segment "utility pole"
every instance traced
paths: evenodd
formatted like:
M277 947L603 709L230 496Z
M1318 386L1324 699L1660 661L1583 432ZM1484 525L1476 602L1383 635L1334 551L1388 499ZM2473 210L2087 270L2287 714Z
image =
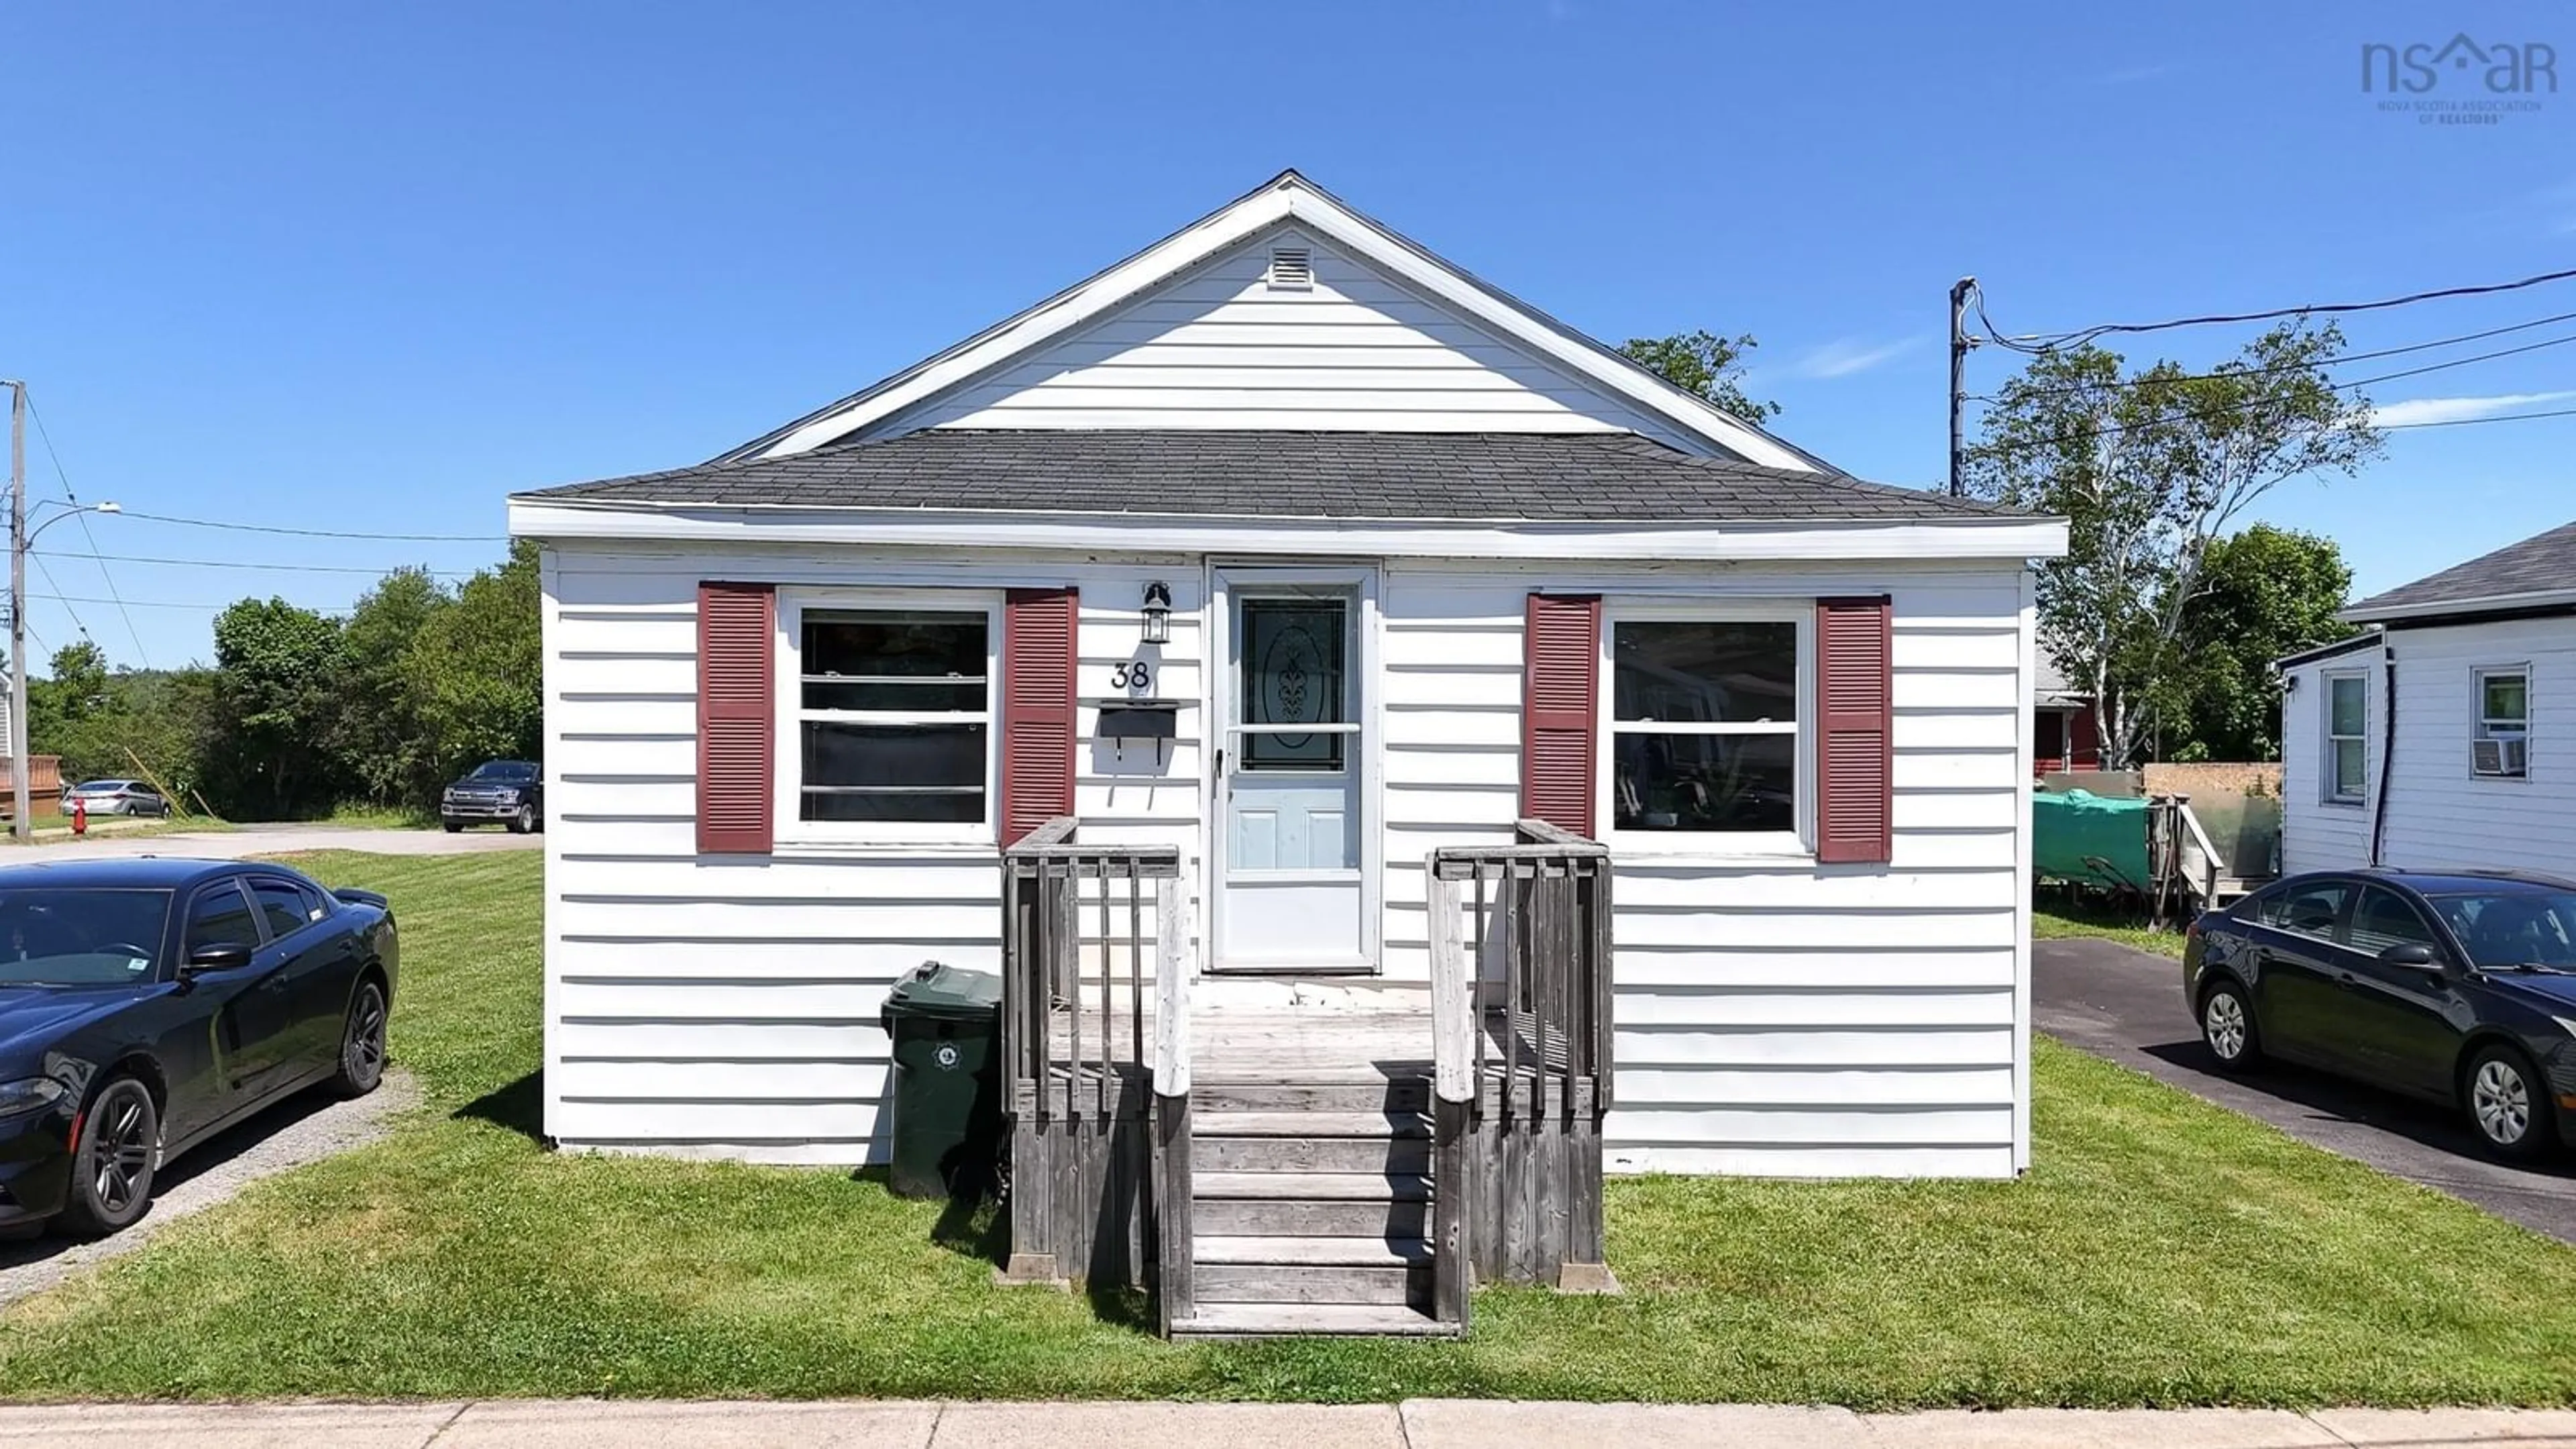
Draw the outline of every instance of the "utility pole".
M12 390L10 501L10 684L8 721L13 834L21 843L31 839L26 679L25 498L24 438L27 390L22 380L8 383Z
M1977 285L1973 276L1957 279L1950 290L1949 413L1948 493L1955 498L1964 493L1963 456L1964 363L1971 344L1964 323L1967 298Z

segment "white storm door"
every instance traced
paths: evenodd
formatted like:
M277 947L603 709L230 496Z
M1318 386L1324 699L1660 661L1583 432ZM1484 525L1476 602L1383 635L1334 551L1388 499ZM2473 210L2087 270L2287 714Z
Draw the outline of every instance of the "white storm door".
M1357 971L1375 967L1364 811L1367 750L1363 613L1374 594L1358 576L1240 570L1220 574L1228 636L1220 708L1222 719L1216 965L1217 969Z

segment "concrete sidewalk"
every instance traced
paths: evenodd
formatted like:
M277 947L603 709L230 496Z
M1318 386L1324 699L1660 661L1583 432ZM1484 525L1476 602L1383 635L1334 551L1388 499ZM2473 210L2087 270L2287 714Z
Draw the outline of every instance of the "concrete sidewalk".
M1044 1445L1083 1449L1190 1449L1292 1444L1300 1449L1494 1449L1498 1446L1783 1446L1788 1449L1882 1446L2143 1449L2422 1449L2503 1444L2576 1448L2576 1411L2439 1410L2427 1412L2363 1410L2002 1411L1871 1415L1811 1407L1597 1405L1441 1400L1362 1406L1136 1403L680 1403L573 1400L384 1405L350 1404L211 1406L94 1405L0 1408L0 1445L145 1444L182 1449L251 1449L255 1446L330 1445L337 1449L603 1449L607 1446L831 1446L835 1449L999 1449Z

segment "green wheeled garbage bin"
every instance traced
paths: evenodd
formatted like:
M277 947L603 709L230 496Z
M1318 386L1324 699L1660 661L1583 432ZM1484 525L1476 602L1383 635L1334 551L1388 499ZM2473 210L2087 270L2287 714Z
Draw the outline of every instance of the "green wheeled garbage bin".
M887 997L881 1019L892 1045L890 1189L899 1196L921 1198L979 1194L991 1187L1000 1148L1001 1118L997 1066L1001 979L994 975L927 961L898 982Z

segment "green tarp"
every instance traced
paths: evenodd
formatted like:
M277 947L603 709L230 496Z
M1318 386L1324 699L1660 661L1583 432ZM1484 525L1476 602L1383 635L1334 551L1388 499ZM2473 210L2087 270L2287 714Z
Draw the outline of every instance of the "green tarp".
M2146 890L2150 884L2148 861L2149 803L2142 799L2112 799L2073 789L2063 793L2036 793L2033 805L2035 869L2041 878L2085 882L2108 887Z

